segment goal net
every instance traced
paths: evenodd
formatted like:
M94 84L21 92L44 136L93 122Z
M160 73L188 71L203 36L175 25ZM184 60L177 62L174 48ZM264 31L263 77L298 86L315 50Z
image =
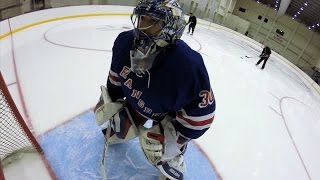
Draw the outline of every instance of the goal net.
M3 171L3 167L20 158L24 153L35 152L41 154L43 154L42 148L40 146L33 135L23 119L16 106L8 90L7 86L0 71L0 163L1 161L0 168L0 180L4 179Z

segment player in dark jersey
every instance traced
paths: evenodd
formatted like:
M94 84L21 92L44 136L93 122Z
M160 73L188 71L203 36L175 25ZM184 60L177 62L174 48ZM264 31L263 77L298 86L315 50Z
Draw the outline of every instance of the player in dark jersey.
M261 69L263 70L265 67L266 63L269 58L271 54L271 49L265 44L262 52L259 57L260 57L260 60L255 64L258 65L263 61L264 61L262 66Z
M186 24L180 6L176 0L142 0L134 10L131 19L134 26L133 30L120 33L114 43L112 61L107 83L107 87L101 86L102 93L98 103L95 108L95 112L98 125L108 122L108 126L104 132L109 144L125 142L138 136L142 149L150 163L159 169L163 177L173 179L183 179L183 174L186 169L183 158L188 142L201 136L209 129L215 115L215 101L207 71L202 58L200 54L189 47L184 41L180 40ZM153 120L153 126L148 129L143 126L147 120Z
M189 26L187 34L189 34L190 31L192 33L189 35L193 35L195 27L197 23L197 19L196 16L193 15L193 13L190 13L189 19L187 24L189 24Z

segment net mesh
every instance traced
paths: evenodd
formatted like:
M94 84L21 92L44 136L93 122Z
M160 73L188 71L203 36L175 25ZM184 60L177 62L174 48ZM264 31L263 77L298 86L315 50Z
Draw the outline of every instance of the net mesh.
M16 117L9 105L8 101L7 101L3 91L0 88L0 143L0 157L2 162L6 157L20 150L28 148L32 146L32 144Z

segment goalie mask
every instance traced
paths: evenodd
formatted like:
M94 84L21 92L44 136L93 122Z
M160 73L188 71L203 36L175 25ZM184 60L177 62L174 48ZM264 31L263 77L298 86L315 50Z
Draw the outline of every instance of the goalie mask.
M136 73L143 73L151 68L154 60L160 51L161 48L166 46L170 44L174 44L176 40L180 39L184 30L186 23L182 14L182 11L180 6L176 0L141 0L137 6L134 10L131 16L131 20L134 26L134 42L131 52L130 50L131 66L131 70Z

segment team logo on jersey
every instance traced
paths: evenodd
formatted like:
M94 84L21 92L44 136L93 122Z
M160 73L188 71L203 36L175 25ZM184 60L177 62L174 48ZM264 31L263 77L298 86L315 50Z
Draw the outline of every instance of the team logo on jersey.
M213 103L215 99L214 100L214 95L211 89L210 91L207 90L202 90L199 94L200 97L202 97L202 102L198 104L199 108L204 108Z

